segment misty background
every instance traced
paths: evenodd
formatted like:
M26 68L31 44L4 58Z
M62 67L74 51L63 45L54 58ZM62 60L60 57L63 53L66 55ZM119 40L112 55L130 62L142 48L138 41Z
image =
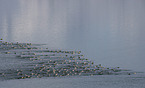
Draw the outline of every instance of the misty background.
M0 38L2 38L6 41L13 42L28 42L40 44L47 44L48 49L78 50L82 51L85 57L95 62L95 64L101 64L108 67L114 67L118 66L122 68L129 69L136 71L145 71L145 63L144 65L145 59L145 0L12 0L14 1L8 0L0 0Z

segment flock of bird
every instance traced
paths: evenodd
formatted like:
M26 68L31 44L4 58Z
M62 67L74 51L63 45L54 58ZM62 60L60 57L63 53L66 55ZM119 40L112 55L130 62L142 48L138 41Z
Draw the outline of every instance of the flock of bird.
M122 70L118 67L112 68L106 68L102 66L100 65L102 64L97 65L94 65L94 62L90 61L84 57L85 56L81 54L81 51L74 51L56 50L50 50L47 48L40 48L40 46L34 45L30 43L21 43L15 42L17 43L7 42L3 41L3 39L0 39L0 55L4 56L0 58L3 58L7 56L16 58L20 59L24 59L30 62L30 63L27 64L27 63L23 66L19 68L18 66L17 69L8 69L5 71L0 73L0 78L3 79L19 79L30 78L34 78L39 77L37 78L46 77L54 77L69 76L80 75L84 76L101 75L109 75L114 74L116 75L121 74ZM132 73L126 73L129 75Z

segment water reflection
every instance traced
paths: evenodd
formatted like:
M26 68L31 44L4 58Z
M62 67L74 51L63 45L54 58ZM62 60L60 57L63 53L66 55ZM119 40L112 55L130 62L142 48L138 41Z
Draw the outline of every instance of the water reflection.
M29 2L22 0L14 0L13 2L9 0L6 1L2 0L0 2L0 37L4 38L7 41L12 41L17 42L15 41L24 42L41 43L48 44L48 48L70 49L79 50L83 51L87 58L93 59L96 63L102 63L108 66L116 66L120 65L122 67L136 68L143 67L140 69L145 69L143 63L145 55L143 53L145 48L144 46L145 42L144 37L145 19L144 14L145 16L145 1L143 0L136 1L136 0L94 0L40 0L29 0ZM135 63L138 66L133 67Z

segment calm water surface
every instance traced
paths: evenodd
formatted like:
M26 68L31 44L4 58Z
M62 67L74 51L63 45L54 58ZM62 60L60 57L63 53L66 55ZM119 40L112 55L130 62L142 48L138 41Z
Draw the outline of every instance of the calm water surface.
M81 50L84 55L90 60L94 61L97 64L101 64L108 67L114 67L118 66L122 68L129 69L136 71L145 71L145 24L144 26L145 20L145 0L86 0L28 0L30 1L22 0L0 0L0 37L7 41L14 42L29 42L41 44L46 44L51 49L79 50ZM0 62L3 63L2 59Z
M30 79L14 80L0 82L1 87L0 88L144 88L145 86L144 82L145 78L144 75L141 75L138 77L134 75L126 76L120 76L118 75L114 76L108 75L105 75L101 76L94 76L86 77L88 76L84 77L68 77L64 78L66 77L58 78L60 77L56 78L45 78L37 79L39 78Z

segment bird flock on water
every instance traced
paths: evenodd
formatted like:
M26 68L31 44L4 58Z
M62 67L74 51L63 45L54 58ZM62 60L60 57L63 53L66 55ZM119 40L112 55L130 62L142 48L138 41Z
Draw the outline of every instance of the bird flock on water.
M30 62L29 64L24 64L24 67L17 67L17 69L8 69L5 71L0 73L0 79L18 79L31 78L52 77L71 76L81 75L82 76L104 75L109 75L116 74L114 75L124 74L121 72L125 71L117 67L111 68L107 68L100 65L102 64L96 65L93 64L95 63L85 58L84 55L81 54L81 51L74 51L56 50L50 50L47 48L41 48L41 47L34 44L34 45L30 43L23 43L15 42L17 43L10 42L6 42L2 40L4 39L0 39L0 55L3 57L0 57L1 58L3 58L12 57L20 59L24 59ZM127 72L128 75L132 74L136 74L134 73L129 73Z

